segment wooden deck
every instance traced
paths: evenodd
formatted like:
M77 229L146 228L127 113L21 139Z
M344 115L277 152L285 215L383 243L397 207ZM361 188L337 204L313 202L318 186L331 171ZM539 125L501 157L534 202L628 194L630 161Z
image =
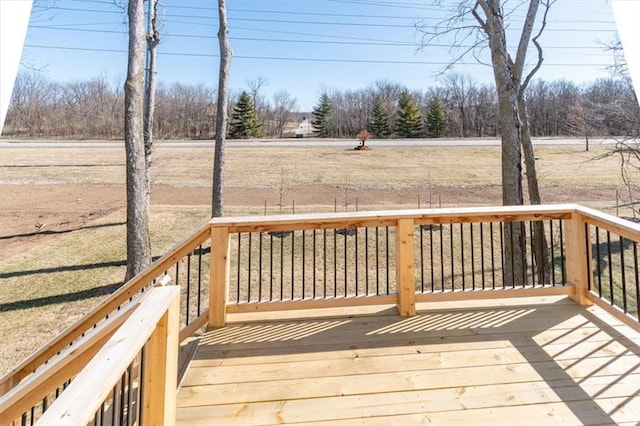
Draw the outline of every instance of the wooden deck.
M414 317L404 318L394 315L395 309L377 312L373 315L276 320L262 317L262 321L241 321L222 328L208 331L202 336L198 350L182 382L178 397L177 424L236 424L249 425L306 423L387 425L392 424L536 424L640 424L640 335L596 307L584 308L565 298L550 297L530 299L509 299L448 304L431 304Z

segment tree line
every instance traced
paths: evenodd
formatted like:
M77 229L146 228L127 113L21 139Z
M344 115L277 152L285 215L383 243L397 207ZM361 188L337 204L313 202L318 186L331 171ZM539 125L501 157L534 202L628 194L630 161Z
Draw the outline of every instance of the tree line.
M411 91L401 84L387 80L374 82L365 88L353 90L326 90L317 100L312 117L319 135L329 137L354 137L362 130L368 130L376 137L494 137L500 134L496 91L493 85L476 83L470 76L452 73L444 76L439 85ZM122 83L102 76L86 80L61 83L49 80L39 72L29 71L20 74L17 79L3 132L5 136L37 138L120 139L124 138L124 96ZM582 86L567 80L536 80L530 84L525 93L531 134L535 136L613 136L638 133L638 122L628 118L640 116L640 111L629 78L603 78ZM216 90L203 84L193 85L179 83L165 84L159 83L155 99L154 136L158 139L212 139L215 133ZM247 90L232 94L229 105L230 137L290 137L291 124L310 114L298 112L297 99L284 89L269 98L263 94L267 79L259 77L249 82Z

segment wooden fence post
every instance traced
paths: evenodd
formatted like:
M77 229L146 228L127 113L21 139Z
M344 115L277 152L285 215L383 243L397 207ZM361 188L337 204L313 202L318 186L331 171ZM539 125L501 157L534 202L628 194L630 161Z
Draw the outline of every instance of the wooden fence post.
M586 231L584 222L579 212L572 212L571 219L565 220L566 237L565 246L566 260L567 282L575 286L575 294L569 296L578 304L584 306L593 305L587 296L588 291L588 279L591 272L590 243L590 238Z
M414 240L414 223L413 219L399 219L396 228L396 284L398 299L398 311L401 316L412 316L416 315L415 279Z
M166 312L159 321L147 344L143 376L144 380L144 389L142 405L144 424L153 425L161 425L174 424L176 416L177 383L178 363L179 335L180 300L178 291Z
M210 275L209 302L209 326L218 328L224 327L226 323L226 306L229 277L229 235L228 228L224 227L211 227L211 252Z

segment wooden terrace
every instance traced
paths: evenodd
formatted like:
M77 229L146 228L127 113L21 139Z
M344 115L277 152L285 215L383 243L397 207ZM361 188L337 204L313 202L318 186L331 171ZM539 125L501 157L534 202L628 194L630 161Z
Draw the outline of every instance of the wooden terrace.
M637 424L640 420L640 335L596 308L585 308L564 297L454 303L437 303L408 318L399 317L395 309L373 310L359 316L337 316L233 323L222 329L211 329L202 335L197 352L181 384L177 399L177 425L208 424L268 425L279 424L366 424L370 425L415 424L469 425L474 424L572 424L576 425Z
M215 219L111 295L79 321L0 379L0 424L96 425L127 424L535 424L640 424L640 225L576 205L560 205L401 211Z

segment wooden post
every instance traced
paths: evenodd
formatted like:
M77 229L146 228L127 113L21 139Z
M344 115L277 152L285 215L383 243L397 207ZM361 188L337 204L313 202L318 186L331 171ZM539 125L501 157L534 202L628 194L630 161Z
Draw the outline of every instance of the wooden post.
M415 298L414 232L414 223L413 219L399 219L396 228L396 285L398 297L398 311L401 316L412 316L416 315Z
M589 256L590 252L587 241L587 234L585 228L585 223L579 213L573 212L570 219L565 220L566 238L565 244L567 279L568 283L574 285L575 289L575 294L570 296L577 304L584 306L593 305L587 297L588 289L588 278L591 273L591 260Z
M212 227L211 232L211 251L210 274L209 303L209 326L218 328L224 327L226 323L226 306L229 277L229 235L228 228L224 227Z
M177 384L178 364L180 297L175 297L168 309L158 323L147 344L144 372L143 414L144 424L159 425L174 424L176 416Z

